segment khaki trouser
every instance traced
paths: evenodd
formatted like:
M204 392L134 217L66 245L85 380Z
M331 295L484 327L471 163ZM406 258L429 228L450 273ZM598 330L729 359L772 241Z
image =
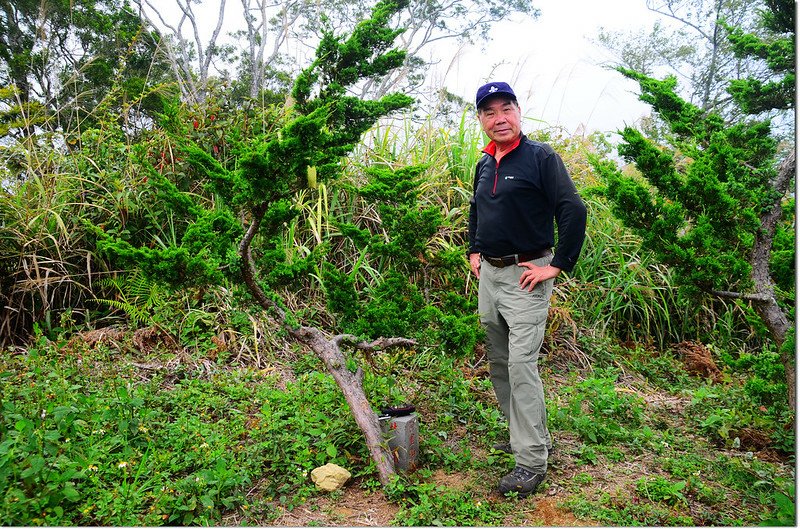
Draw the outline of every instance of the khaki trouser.
M539 373L538 365L539 351L543 341L549 304L554 282L552 279L537 285L532 292L520 288L519 279L526 268L515 265L497 268L483 260L480 271L479 292L479 310L481 321L487 332L487 356L489 360L491 380L501 409L509 423L511 446L517 465L538 473L546 472L548 451L553 446L547 425L543 385ZM546 266L553 259L551 255L532 261L536 266Z

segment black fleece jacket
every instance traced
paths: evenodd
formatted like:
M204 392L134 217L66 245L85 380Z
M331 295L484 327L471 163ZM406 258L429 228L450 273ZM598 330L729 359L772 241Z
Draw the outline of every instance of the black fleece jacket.
M518 146L503 156L498 165L494 157L494 143L489 143L476 167L469 217L469 253L479 253L492 257L536 252L553 247L555 239L554 220L558 228L558 244L551 265L568 272L574 268L584 240L587 214L585 206L559 155L547 144L530 140L523 134Z

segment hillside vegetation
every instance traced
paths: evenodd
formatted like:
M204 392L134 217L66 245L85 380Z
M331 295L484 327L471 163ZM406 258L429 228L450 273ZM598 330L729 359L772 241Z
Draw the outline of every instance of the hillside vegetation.
M569 136L556 129L529 131L561 154L589 210L587 237L578 265L554 290L542 365L551 430L556 444L546 482L525 501L493 492L498 479L514 465L511 457L489 448L508 434L493 395L476 308L476 288L465 259L468 207L474 167L484 141L468 109L457 127L419 121L406 94L390 93L371 100L353 97L355 88L403 66L406 52L391 48L401 30L391 29L391 19L407 6L406 0L383 0L344 37L323 24L316 58L297 75L290 93L265 93L255 100L212 83L199 104L182 103L173 86L112 75L83 114L36 104L17 86L0 89L0 308L0 521L6 525L345 525L474 526L575 525L795 525L793 338L793 197L781 193L793 176L789 163L776 171L777 143L766 122L733 128L679 100L672 80L655 83L659 110L680 110L665 146L627 129L621 154L631 160L631 141L638 147L634 166L609 159L612 148L606 136ZM396 474L373 410L413 403L420 418L420 458L415 472ZM309 478L312 469L332 461L353 474L343 490L321 494ZM723 272L733 272L735 292L702 289L724 287ZM750 247L762 249L758 263L744 260ZM745 223L731 227L726 216L733 210ZM747 273L754 271L756 292L749 296ZM652 199L656 187L672 194ZM631 232L617 218L623 210Z
M300 212L274 246L303 271L275 282L275 291L295 316L330 332L349 324L352 332L388 332L416 339L418 345L374 354L349 353L350 369L363 368L365 392L374 406L414 402L420 417L421 468L381 488L362 437L337 387L315 355L295 342L234 283L175 289L105 259L94 245L93 226L137 235L137 220L149 215L163 218L161 238L175 237L182 219L160 205L145 184L158 171L194 194L203 192L202 182L192 179L183 160L173 157L169 138L154 130L135 143L121 140L112 122L69 155L43 145L29 145L22 177L3 195L5 262L25 263L29 276L7 275L4 337L14 336L34 321L31 341L6 344L0 370L3 398L0 452L3 524L20 525L158 525L162 524L289 525L721 525L794 524L794 412L786 408L783 372L778 355L746 303L710 300L700 305L684 300L667 270L654 262L610 214L586 155L608 149L602 138L566 137L553 130L533 134L560 151L590 209L588 236L577 270L560 281L554 294L543 366L551 429L558 445L545 486L527 501L498 497L493 485L514 464L510 457L490 449L507 431L493 397L475 313L476 285L469 278L463 248L471 171L482 141L467 117L459 130L378 126L368 132L366 146L349 159L343 179L296 194L292 205ZM440 224L415 253L395 258L414 261L400 296L391 295L397 272L391 257L367 255L342 233L347 224L388 241L387 215L433 210ZM363 197L369 167L424 165L409 185L405 211ZM218 111L179 109L175 114L210 152L223 151L234 122ZM308 472L331 461L354 473L344 490L327 495L316 491ZM327 272L357 292L362 313L337 307L323 278ZM331 269L312 260L323 248Z

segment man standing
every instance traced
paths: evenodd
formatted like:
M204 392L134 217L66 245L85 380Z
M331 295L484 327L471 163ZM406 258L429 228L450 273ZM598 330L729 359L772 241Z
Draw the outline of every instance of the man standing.
M491 141L484 149L484 155L477 164L469 217L469 259L472 272L479 280L479 312L486 334L491 380L501 408L509 423L510 447L504 448L514 454L516 467L499 481L500 493L517 492L520 498L532 494L545 478L548 453L553 447L548 429L543 387L538 368L539 351L543 341L547 314L555 277L563 270L568 272L573 269L583 244L586 222L586 209L560 157L549 145L531 140L521 133L521 111L512 88L505 82L492 82L479 87L476 97L478 117L483 130ZM554 221L558 229L558 245L554 255L552 251L555 241Z

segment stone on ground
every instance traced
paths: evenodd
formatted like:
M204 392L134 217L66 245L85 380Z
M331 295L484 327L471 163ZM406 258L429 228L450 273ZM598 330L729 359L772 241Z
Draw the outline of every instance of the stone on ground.
M311 473L311 477L318 489L329 492L339 489L352 475L349 471L333 463L329 463L320 467L314 469Z

